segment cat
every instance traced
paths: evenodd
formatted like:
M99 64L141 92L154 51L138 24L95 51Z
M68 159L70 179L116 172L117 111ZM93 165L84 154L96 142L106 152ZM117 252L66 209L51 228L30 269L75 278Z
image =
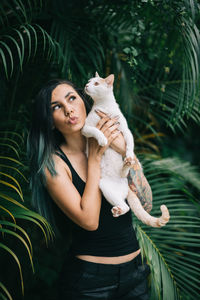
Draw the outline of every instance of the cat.
M115 151L110 147L107 148L102 157L101 164L101 176L99 186L103 194L109 203L113 206L111 210L114 218L129 212L130 207L138 219L139 219L144 223L153 227L160 227L165 225L169 220L169 213L167 208L165 205L161 205L162 216L158 218L153 217L146 212L142 206L140 201L134 192L129 188L127 176L131 167L137 162L137 166L142 167L136 157L135 161L134 148L134 139L132 134L128 127L127 122L120 109L115 99L113 89L114 75L112 74L105 78L101 78L96 71L95 77L94 77L89 80L85 87L85 92L93 99L94 103L91 110L88 115L82 130L83 135L88 138L93 137L97 140L99 145L104 146L107 144L107 139L101 131L95 127L100 118L95 111L101 111L112 116L118 116L119 126L118 128L122 133L126 143L126 156L123 161L122 155Z

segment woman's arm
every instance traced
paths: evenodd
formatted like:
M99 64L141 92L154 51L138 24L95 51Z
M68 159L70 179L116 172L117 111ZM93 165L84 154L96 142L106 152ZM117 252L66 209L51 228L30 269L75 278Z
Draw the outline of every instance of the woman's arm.
M136 156L135 157L135 163L131 169L130 170L128 176L128 180L129 188L136 194L140 201L144 209L148 212L150 212L152 208L152 193L151 188L145 176L144 175L141 165L138 160Z
M72 182L70 171L67 165L58 157L54 157L54 161L56 169L57 175L53 176L46 170L46 187L50 195L55 202L62 211L74 222L80 226L87 230L95 230L98 226L99 213L100 209L101 201L101 196L100 191L98 186L99 184L100 169L98 160L95 160L88 162L88 172L86 184L82 198L78 191Z
M103 154L112 141L120 133L116 130L116 126L113 120L113 126L108 126L111 128L106 132L106 136L108 140L108 144L104 147L99 146L96 140L92 138L89 141L88 170L86 184L82 198L72 182L71 173L67 165L63 162L61 158L55 155L54 159L57 175L52 177L48 170L46 170L46 186L49 193L52 198L63 212L74 222L80 226L87 230L95 230L98 228L101 203L101 193L99 189L100 171L100 166L101 158ZM97 125L97 129L104 130L107 126L108 118L102 118Z

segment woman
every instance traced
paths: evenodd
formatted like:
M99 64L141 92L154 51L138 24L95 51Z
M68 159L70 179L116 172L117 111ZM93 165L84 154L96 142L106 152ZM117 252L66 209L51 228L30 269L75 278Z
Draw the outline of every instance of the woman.
M112 217L111 206L101 194L99 187L101 158L108 145L123 155L125 154L125 143L123 137L118 129L119 124L116 117L111 118L101 112L97 112L101 118L97 126L105 135L109 143L104 147L99 146L93 138L89 139L89 153L87 158L85 154L86 142L85 138L81 133L87 114L87 103L72 83L64 80L51 80L39 93L35 105L35 111L33 117L32 127L28 141L32 175L33 202L41 214L48 218L52 218L61 232L65 234L68 227L68 219L72 220L72 239L69 252L60 275L58 289L60 293L58 299L83 300L97 299L144 300L148 299L147 277L149 273L149 266L141 262L140 250L132 224L131 212L116 218Z

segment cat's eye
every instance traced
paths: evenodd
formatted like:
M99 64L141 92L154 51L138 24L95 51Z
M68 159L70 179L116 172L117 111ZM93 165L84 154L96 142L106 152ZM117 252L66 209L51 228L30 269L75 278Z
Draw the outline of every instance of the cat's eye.
M95 82L94 85L97 86L100 84L97 82Z

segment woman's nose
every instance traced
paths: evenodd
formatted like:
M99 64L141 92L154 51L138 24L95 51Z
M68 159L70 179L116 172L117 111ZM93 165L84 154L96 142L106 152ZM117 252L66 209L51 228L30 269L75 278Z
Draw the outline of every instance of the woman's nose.
M65 105L64 109L64 113L66 116L70 115L73 111L73 107L68 104L69 105Z

